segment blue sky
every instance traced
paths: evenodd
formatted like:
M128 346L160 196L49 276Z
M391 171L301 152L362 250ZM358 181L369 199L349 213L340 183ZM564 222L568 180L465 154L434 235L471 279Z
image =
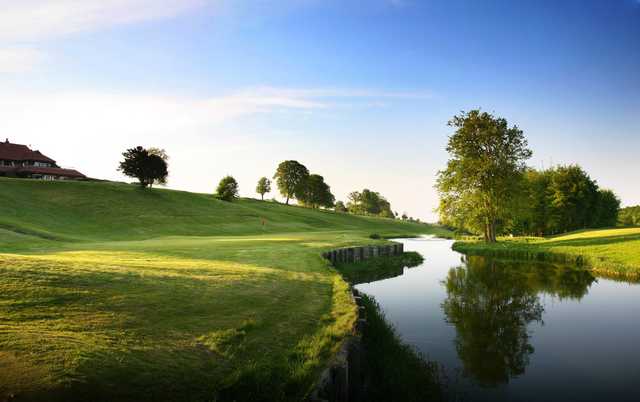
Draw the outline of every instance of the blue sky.
M258 177L271 176L279 160L295 158L325 177L340 200L349 192L367 186L390 198L394 210L432 221L438 197L433 189L435 174L446 162L447 120L459 111L479 107L504 117L524 130L533 150L532 167L579 162L601 185L617 192L625 205L640 204L640 119L640 4L637 0L575 1L297 0L219 0L25 0L20 2L0 0L0 131L0 136L41 149L64 164L101 178L122 179L115 170L123 148L139 145L164 147L171 157L170 187L211 193L220 177L231 173L239 179L242 194L251 197Z

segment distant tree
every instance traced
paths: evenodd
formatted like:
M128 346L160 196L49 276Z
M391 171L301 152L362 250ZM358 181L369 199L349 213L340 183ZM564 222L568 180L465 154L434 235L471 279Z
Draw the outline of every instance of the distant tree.
M348 198L349 200L346 207L351 213L363 215L375 215L393 218L394 216L389 202L381 195L377 192L367 189L360 191L355 191L349 194Z
M216 191L216 196L220 199L226 201L232 201L238 197L238 184L236 180L231 176L226 176L220 181Z
M166 184L168 173L167 157L165 152L162 156L155 153L151 153L143 147L140 146L128 149L123 154L124 160L120 162L118 170L127 176L137 178L142 187L152 186L154 184Z
M335 198L331 192L329 187L325 182L322 176L315 174L311 174L298 186L295 193L295 197L303 204L314 208L321 207L331 208L334 204Z
M264 194L269 193L271 190L271 182L268 178L264 177L261 177L257 183L256 192L261 195L261 199L264 200Z
M347 212L347 209L343 201L336 201L334 206L334 210L337 212L341 212L342 213Z
M286 199L286 204L289 205L289 200L295 196L296 191L300 191L300 186L303 185L309 175L309 171L305 166L294 160L289 160L280 163L273 177L276 181L277 186L280 192Z
M404 212L401 217L402 220L405 221L408 219L408 216L406 212Z
M449 139L447 150L451 157L448 162L446 169L438 173L437 187L441 200L439 210L442 222L467 220L476 229L483 232L485 241L496 242L498 222L508 219L513 203L514 195L517 191L526 168L525 161L531 157L532 153L528 148L523 132L516 126L509 127L506 120L478 110L473 110L453 117L449 124L457 129Z
M379 208L380 210L379 215L383 217L388 218L394 219L395 217L392 210L391 211L391 206L389 202L383 197L379 195L379 202L378 200Z

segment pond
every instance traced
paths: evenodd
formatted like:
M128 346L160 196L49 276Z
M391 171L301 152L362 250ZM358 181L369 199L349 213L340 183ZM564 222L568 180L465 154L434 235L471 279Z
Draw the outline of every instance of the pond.
M432 238L396 240L404 243L405 251L417 251L425 257L424 263L417 267L404 269L400 276L356 285L357 289L375 297L391 323L396 327L403 341L413 346L431 360L441 364L456 395L466 401L640 401L640 285L594 277L590 272L572 268L534 262L517 262L479 257L467 257L451 250L452 241Z

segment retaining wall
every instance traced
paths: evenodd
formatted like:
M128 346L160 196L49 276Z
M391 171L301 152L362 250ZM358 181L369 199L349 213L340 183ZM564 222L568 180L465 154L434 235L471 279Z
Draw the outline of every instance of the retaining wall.
M404 251L402 243L391 243L393 244L370 246L363 246L337 249L323 253L323 257L329 260L334 264L339 263L351 263L381 256L390 256L402 254Z
M364 401L364 391L362 381L362 366L364 351L361 344L361 336L363 328L366 324L366 319L364 307L360 306L361 297L356 289L351 288L352 295L354 302L358 307L358 317L353 330L353 335L346 339L326 370L322 373L318 383L307 401L320 402L357 402ZM403 243L394 243L385 245L350 247L333 250L321 254L333 264L340 263L351 263L378 257L399 255L404 252Z

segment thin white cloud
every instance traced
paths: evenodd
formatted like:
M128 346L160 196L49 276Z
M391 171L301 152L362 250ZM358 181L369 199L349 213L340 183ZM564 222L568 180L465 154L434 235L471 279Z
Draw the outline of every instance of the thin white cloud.
M25 48L14 47L10 48L0 48L0 74L5 73L18 73L27 72L33 70L35 66L41 63L44 59L44 54L38 50L30 48Z
M385 99L392 98L421 99L428 94L351 89L305 89L266 87L243 89L224 96L200 98L124 93L83 92L33 93L0 93L0 109L5 117L0 120L0 132L19 133L37 133L41 131L67 133L102 132L106 134L138 132L161 132L192 129L209 126L245 116L279 110L296 111L309 111L333 108L335 98L361 98L364 104L379 107Z
M289 98L312 100L316 102L321 101L325 107L333 100L340 99L373 99L376 103L382 100L397 99L401 99L424 100L433 98L433 93L426 91L393 91L369 89L347 88L276 88L267 86L263 86L252 89L252 92L266 97L275 96L283 96Z
M36 134L40 132L59 133L82 135L89 132L113 136L122 133L125 137L132 133L159 133L192 130L196 133L198 127L207 127L248 115L268 112L276 109L305 110L324 107L321 103L281 93L263 94L258 91L245 90L229 95L202 99L167 96L90 92L67 92L48 94L0 94L0 109L5 117L0 120L0 132Z
M202 6L211 1L201 0L0 0L0 42L18 42L46 40L79 32L91 31L119 25L173 17Z

